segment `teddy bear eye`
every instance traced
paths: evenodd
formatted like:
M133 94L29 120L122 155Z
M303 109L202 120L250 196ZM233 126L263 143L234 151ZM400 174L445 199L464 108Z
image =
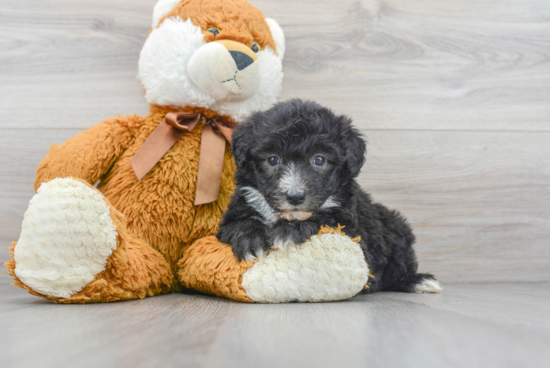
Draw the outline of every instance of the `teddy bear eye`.
M267 158L267 161L270 166L275 166L279 164L279 158L276 156L271 156Z
M255 53L257 53L261 50L260 49L259 45L255 42L253 42L251 48Z
M218 28L214 27L210 27L207 31L211 33L215 36L217 36L220 32L220 30Z
M324 165L326 161L325 157L321 156L322 155L317 155L314 159L313 161L314 165L318 166L322 166Z

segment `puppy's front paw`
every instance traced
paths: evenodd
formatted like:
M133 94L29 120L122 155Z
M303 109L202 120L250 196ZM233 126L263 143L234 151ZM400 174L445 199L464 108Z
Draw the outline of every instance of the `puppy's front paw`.
M237 229L231 230L222 228L218 234L218 238L221 242L226 243L231 245L233 252L239 261L244 260L249 261L253 261L257 258L263 257L264 253L269 249L269 245L266 240L265 232L263 230L259 231L251 228L245 229Z
M236 240L236 241L232 246L232 250L239 260L253 261L264 256L265 252L270 248L264 237L260 235L256 234L252 234L248 235L244 235Z
M311 226L309 226L307 222L295 222L281 221L269 230L269 238L273 240L274 247L284 249L290 245L301 244L318 232Z

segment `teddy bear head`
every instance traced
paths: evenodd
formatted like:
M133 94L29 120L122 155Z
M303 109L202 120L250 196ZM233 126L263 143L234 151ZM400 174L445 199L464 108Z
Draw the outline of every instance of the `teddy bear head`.
M263 13L244 0L159 0L154 9L152 29L141 52L139 63L139 78L144 88L147 101L153 105L184 107L189 106L206 108L231 117L236 120L241 120L252 111L266 109L276 102L281 88L283 75L282 64L285 48L285 38L282 30L275 20L264 17Z

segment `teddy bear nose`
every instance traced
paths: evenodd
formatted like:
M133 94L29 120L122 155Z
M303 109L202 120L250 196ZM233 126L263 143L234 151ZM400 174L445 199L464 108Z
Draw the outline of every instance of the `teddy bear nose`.
M305 192L301 191L293 191L292 193L288 193L286 196L289 203L293 205L298 205L304 202L305 198Z
M244 69L254 62L254 60L249 56L242 52L238 51L229 51L236 64L239 71Z

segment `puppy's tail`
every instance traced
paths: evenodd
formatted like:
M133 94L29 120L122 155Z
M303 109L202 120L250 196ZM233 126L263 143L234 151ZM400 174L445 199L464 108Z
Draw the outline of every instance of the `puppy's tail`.
M388 291L392 291L414 293L441 293L443 289L441 283L432 275L428 273L411 273L406 275L394 284L383 289Z

